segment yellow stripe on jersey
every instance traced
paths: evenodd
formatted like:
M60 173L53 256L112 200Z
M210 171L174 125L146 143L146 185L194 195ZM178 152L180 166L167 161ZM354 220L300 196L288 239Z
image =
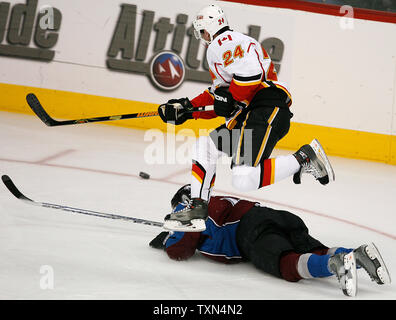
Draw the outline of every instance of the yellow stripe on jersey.
M261 83L261 79L259 80L252 81L248 82L250 81L243 82L235 80L235 79L234 77L232 81L237 85L240 86L248 86L259 85Z
M268 120L268 126L264 137L259 151L256 159L254 165L254 167L256 167L260 161L264 150L268 141L269 136L272 129L272 127L271 125L279 110L279 108L275 106L274 110Z
M202 184L203 180L196 172L192 171L192 175L197 179L200 184Z
M236 119L241 112L242 112L242 109L241 109L232 117L233 118L229 120L227 125L225 126L230 130L232 130L235 126L237 123Z
M270 183L273 184L274 184L275 180L275 158L272 158L271 161L271 176Z
M278 84L275 84L276 87L284 91L288 96L292 101L292 99L291 94L289 92L286 88Z
M239 140L237 154L236 161L236 165L239 165L240 161L240 156L242 140L243 140L244 130L248 119L251 111L250 110L247 114L244 122L241 129L241 132Z

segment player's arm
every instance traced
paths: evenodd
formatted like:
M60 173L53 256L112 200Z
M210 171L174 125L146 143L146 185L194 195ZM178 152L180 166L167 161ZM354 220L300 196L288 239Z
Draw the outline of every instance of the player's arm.
M212 93L210 92L210 88L208 88L202 93L193 99L191 101L192 105L195 107L205 106L214 104L214 97ZM214 111L204 112L200 112L198 111L193 113L193 118L196 119L210 119L218 117Z
M216 113L212 110L213 111L195 111L194 113L194 108L196 108L209 105L213 105L213 95L207 89L205 91L190 101L188 98L172 99L165 104L159 106L158 111L160 118L166 123L171 122L177 125L181 124L190 119L211 119L217 117Z
M194 255L200 241L200 233L192 232L194 233L176 232L172 233L168 232L162 232L152 240L149 245L154 248L159 249L164 249L170 258L176 260L186 260Z
M214 93L216 88L220 87L227 86L227 83L223 82L225 81L212 70L217 70L214 61L214 54L209 49L207 52L207 56L209 68L209 72L211 76L212 81L212 85L202 93L195 97L191 102L194 107L198 107L210 105L215 105L215 97ZM214 110L207 112L194 112L192 116L196 119L211 119L220 116Z
M166 253L168 254L169 258L176 260L186 260L192 256L193 256L200 242L201 233L193 232L175 232L170 235L166 241L165 246Z

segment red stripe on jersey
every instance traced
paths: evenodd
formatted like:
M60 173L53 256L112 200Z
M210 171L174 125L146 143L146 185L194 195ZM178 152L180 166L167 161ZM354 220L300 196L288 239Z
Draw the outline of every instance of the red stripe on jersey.
M199 166L195 163L193 163L192 168L192 172L196 174L201 180L201 182L200 180L201 184L205 176L205 172L204 169Z
M212 178L210 183L210 187L213 187L215 182L216 176L216 174L214 174Z
M262 176L262 180L261 187L267 186L271 184L271 177L273 168L272 167L272 159L267 159L263 161L263 166L262 170L263 170Z
M239 85L234 81L232 81L230 85L229 90L231 93L234 99L238 101L243 101L247 100L249 103L260 88L262 88L261 83L260 84L248 85L242 85L244 86Z
M238 101L247 101L250 103L254 96L261 88L261 84L243 85L239 85L233 81L232 80L229 90L232 94L234 99ZM262 71L262 79L265 78L265 70L260 60L260 58L259 54L255 48L255 52ZM263 53L265 52L264 56L269 56L263 48ZM251 43L248 48L248 52L249 50L251 45L254 45L254 43Z
M266 80L273 81L278 81L277 75L273 62L271 62L269 69L267 73Z
M261 84L245 85L241 86L236 83L232 80L229 91L232 93L234 99L238 101L246 101L250 102L253 98L256 93L261 89ZM262 80L265 76L265 70L260 60L260 58L259 54L255 48L256 55L262 71ZM248 49L249 50L250 48L250 44Z
M267 52L264 48L265 47L261 47L262 49L263 54L265 59L271 58L270 57Z
M258 54L257 50L255 50L257 57L259 63L262 70L262 76L263 74L262 79L263 79L265 75L265 71L264 66L263 68L261 61L260 62L259 52Z
M252 45L255 46L255 42L254 44L253 42L249 44L247 51L249 53L250 48Z

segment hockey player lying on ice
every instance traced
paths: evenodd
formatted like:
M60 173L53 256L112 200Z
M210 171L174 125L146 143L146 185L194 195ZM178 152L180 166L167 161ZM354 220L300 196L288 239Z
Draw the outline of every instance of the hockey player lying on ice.
M226 196L211 196L208 206L209 217L206 221L206 230L202 232L162 232L149 243L151 247L165 249L169 257L176 260L185 260L193 256L196 250L211 259L225 263L231 263L245 260L250 261L258 268L274 276L290 281L295 282L302 279L324 277L336 275L344 294L348 296L355 296L357 289L356 267L363 267L374 282L381 284L390 283L390 276L378 250L374 244L363 245L354 250L342 247L328 247L309 235L308 229L302 219L288 211L277 210L263 206L258 203ZM184 209L191 199L190 185L185 185L177 191L171 202L173 213Z

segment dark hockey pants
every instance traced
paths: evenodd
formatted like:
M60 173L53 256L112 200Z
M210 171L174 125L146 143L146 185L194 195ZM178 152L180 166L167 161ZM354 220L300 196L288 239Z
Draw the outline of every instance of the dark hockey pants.
M301 218L287 211L277 210L265 207L252 207L242 218L237 229L236 237L238 246L241 253L244 258L250 261L258 268L270 274L280 278L284 278L281 273L280 262L282 257L290 253L295 253L299 254L311 252L320 249L328 249L321 242L309 235L307 227ZM292 281L291 279L286 279Z

